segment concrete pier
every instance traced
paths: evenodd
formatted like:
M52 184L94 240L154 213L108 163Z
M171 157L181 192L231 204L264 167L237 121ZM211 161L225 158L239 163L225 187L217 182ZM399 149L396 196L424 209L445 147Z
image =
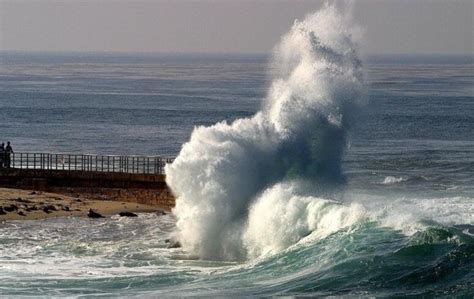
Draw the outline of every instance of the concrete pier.
M165 181L165 176L162 171L140 173L136 168L130 167L134 172L116 171L95 171L94 167L87 168L83 170L79 168L72 170L64 170L59 167L51 167L50 163L35 163L35 167L33 168L0 168L0 187L4 187L51 192L93 199L124 201L155 205L170 208L174 206L174 199ZM47 165L47 167L39 168L36 165ZM20 165L16 160L15 166ZM34 165L31 163L27 163L26 165ZM25 167L25 163L21 164Z

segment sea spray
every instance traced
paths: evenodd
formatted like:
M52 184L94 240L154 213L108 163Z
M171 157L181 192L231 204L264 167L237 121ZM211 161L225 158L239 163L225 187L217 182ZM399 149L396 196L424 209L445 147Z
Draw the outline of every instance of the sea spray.
M166 166L167 182L177 199L174 213L177 218L177 234L185 249L206 259L242 259L280 250L324 226L324 231L331 231L328 225L336 229L353 222L358 217L344 217L348 221L320 222L329 213L356 215L361 213L345 212L340 204L320 198L327 186L333 186L345 181L341 171L341 161L345 145L345 134L352 120L352 111L363 97L363 79L361 63L357 56L354 40L355 31L346 17L333 6L327 4L323 9L306 17L303 21L297 21L275 49L272 66L273 74L272 84L259 112L251 118L239 119L230 124L222 122L209 127L197 127L173 164ZM285 221L272 221L287 214Z

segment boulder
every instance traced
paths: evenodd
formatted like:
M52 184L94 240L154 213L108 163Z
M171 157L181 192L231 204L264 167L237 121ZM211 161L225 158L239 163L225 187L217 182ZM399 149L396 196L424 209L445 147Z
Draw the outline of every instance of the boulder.
M164 210L163 210L159 210L154 213L158 216L168 215L167 214Z
M100 214L96 212L91 209L90 208L87 216L90 218L106 218Z
M137 217L138 215L134 213L125 211L126 212L121 212L118 214L122 217Z
M53 211L57 211L57 208L53 205L47 205L43 207L43 211L46 213L51 213Z
M39 209L34 205L34 206L27 207L25 210L29 212L31 211L35 211Z
M26 216L26 215L23 211L19 211L17 214L21 216Z
M25 199L21 199L23 198L19 197L15 200L18 202L25 203L33 203L32 201Z
M4 211L3 207L0 207L0 215L5 215L8 213Z
M11 204L11 205L3 207L4 210L8 212L12 212L18 210L18 206L14 204Z
M170 240L169 245L167 247L168 249L177 248L181 248L182 246L180 242L176 240Z

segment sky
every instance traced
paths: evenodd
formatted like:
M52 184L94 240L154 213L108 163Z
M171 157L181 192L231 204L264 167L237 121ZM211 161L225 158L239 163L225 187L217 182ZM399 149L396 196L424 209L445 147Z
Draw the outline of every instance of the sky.
M176 53L268 53L278 41L281 35L288 31L295 19L302 19L307 14L320 8L323 1L296 0L97 0L0 0L0 51L55 51ZM361 50L368 54L474 54L473 22L474 0L447 1L421 0L355 0L353 11L355 21L365 32Z

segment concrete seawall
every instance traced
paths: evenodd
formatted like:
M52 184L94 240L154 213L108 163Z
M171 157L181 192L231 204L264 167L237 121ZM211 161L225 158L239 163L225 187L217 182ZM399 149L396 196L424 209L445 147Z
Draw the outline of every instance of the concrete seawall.
M94 199L124 201L141 203L155 205L170 208L174 206L174 199L169 189L166 184L164 175L156 174L142 174L110 172L76 171L33 169L0 169L0 186L14 188L59 193L69 195Z

